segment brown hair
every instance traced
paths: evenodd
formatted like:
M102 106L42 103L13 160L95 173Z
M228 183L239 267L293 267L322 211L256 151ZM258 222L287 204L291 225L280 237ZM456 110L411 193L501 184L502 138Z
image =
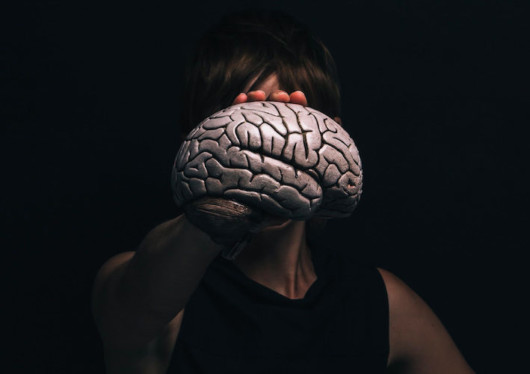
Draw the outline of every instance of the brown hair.
M306 95L309 106L322 112L333 118L340 115L340 90L334 60L325 45L302 24L289 15L279 11L261 10L249 10L226 15L200 39L187 70L186 79L182 100L181 130L184 136L205 118L219 110L229 106L237 95L242 92L255 79L251 88L258 85L272 74L276 72L281 89L290 92L301 89Z

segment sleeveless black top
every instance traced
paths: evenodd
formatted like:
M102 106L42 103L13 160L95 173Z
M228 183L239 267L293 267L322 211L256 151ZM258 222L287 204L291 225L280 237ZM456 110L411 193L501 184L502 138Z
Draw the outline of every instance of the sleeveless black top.
M312 252L317 279L311 286L303 299L290 299L250 279L231 262L220 257L212 262L199 286L186 305L182 323L167 374L210 373L250 374L267 373L381 373L386 371L389 348L388 300L384 283L377 269L358 266L352 261L326 251Z

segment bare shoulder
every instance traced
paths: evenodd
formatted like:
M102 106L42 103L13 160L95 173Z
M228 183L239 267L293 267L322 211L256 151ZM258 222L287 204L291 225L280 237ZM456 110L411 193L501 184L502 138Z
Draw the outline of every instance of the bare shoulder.
M467 363L438 317L419 295L414 292L408 285L391 272L383 269L378 269L384 281L387 291L389 303L390 348L389 361L389 367L400 368L399 372L415 374L428 372L434 374L448 373L463 374L474 373Z
M101 267L98 272L94 284L94 291L99 291L99 289L107 280L110 274L117 268L123 265L133 257L135 253L134 251L126 251L128 252L123 252L116 255L107 260Z
M397 313L405 316L411 313L419 314L423 315L427 313L428 307L422 299L403 281L391 272L384 269L378 268L378 269L384 281L389 299L389 306L392 313L393 311L395 318Z
M103 264L96 275L93 285L92 292L92 313L98 327L100 327L102 318L105 311L105 300L109 297L110 289L112 286L112 277L115 276L119 268L124 266L126 262L130 260L135 255L133 251L120 253L112 257Z
M145 344L139 345L116 344L117 340L113 337L114 333L108 326L115 318L112 308L108 301L109 291L114 287L113 280L122 267L134 256L134 252L124 252L110 258L100 268L94 282L92 301L92 308L94 317L102 338L106 370L108 374L126 373L131 374L161 374L166 372L182 322L184 310L180 311L164 328L155 338Z

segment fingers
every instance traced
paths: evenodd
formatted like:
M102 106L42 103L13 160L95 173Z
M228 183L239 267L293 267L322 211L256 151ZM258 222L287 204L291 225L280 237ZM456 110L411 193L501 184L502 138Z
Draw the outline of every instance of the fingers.
M307 106L307 99L305 95L302 91L295 91L289 95L286 91L281 90L277 90L271 93L267 99L265 92L261 90L256 90L245 93L240 93L234 100L232 104L233 105L254 101L263 101L268 100L278 102L283 102L287 103L290 102L294 104L298 104L303 106Z
M233 105L240 104L246 102L248 98L246 93L240 93L234 100L232 104Z
M305 95L302 91L296 91L290 94L290 102L294 104L298 104L303 106L307 106L307 99Z
M248 97L248 101L262 101L266 100L266 95L264 91L260 90L255 90L257 91L250 91L247 95Z
M283 102L288 102L290 101L290 97L288 93L282 90L279 90L272 92L269 98L270 101Z
M260 90L254 90L256 91L251 91L247 93L240 93L234 100L232 104L233 105L254 101L262 101L266 100L266 95L264 91Z

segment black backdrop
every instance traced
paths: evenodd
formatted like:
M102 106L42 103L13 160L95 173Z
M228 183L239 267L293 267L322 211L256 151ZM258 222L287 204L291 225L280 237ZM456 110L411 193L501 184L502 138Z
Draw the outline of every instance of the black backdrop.
M524 138L520 131L529 121L521 109L528 105L528 87L522 82L528 55L526 16L516 2L454 2L293 1L289 2L253 1L257 5L286 10L310 25L329 47L337 61L343 93L343 121L360 149L365 173L364 195L353 217L329 223L327 238L331 245L363 261L392 270L422 296L438 314L472 366L479 372L506 372L517 367L524 351L516 337L523 335L524 266L523 205L528 202L522 158ZM6 340L13 372L103 373L102 347L90 314L90 286L100 265L113 254L133 249L153 226L176 215L169 187L170 168L177 149L178 117L184 63L199 35L224 12L245 7L248 1L200 1L186 5L97 5L93 2L20 2L17 8L4 11L3 31L1 104L2 246L6 290L4 300Z

